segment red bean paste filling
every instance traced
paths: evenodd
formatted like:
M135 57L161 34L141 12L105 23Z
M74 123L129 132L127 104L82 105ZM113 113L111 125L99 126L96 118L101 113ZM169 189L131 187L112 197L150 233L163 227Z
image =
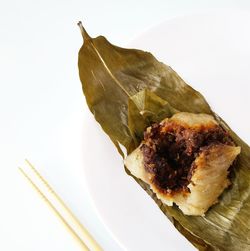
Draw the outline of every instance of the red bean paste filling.
M162 192L170 194L175 192L184 191L189 192L188 185L192 177L192 174L195 168L194 161L195 159L201 151L214 144L220 144L235 145L226 131L219 126L205 127L198 130L195 130L191 128L187 128L172 122L166 122L162 124L155 123L151 126L151 130L147 130L144 134L144 140L140 150L143 152L144 167L149 173L153 174L153 179L152 181Z

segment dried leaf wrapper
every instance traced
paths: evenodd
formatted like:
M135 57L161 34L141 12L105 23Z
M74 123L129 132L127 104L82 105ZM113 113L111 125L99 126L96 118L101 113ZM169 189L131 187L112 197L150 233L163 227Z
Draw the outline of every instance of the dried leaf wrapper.
M84 94L90 110L117 148L119 152L123 155L118 144L122 144L126 149L128 154L140 144L145 128L154 122L158 122L180 111L212 114L222 127L226 128L235 142L242 150L233 172L232 186L223 193L218 204L210 208L204 217L186 216L176 207L169 207L161 203L144 182L134 177L139 184L155 201L163 212L174 224L177 229L195 246L200 250L220 250L225 251L250 250L250 147L234 133L221 118L213 112L203 96L183 81L177 73L170 67L158 61L152 54L140 50L120 48L111 44L102 36L92 38L82 29L84 43L79 52L79 59L78 63L80 77Z

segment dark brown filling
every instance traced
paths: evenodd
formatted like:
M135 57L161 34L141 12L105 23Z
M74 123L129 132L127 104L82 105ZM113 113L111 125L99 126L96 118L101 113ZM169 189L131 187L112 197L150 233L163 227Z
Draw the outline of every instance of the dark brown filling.
M144 167L149 173L153 174L153 178L152 182L163 192L171 194L171 193L179 191L189 191L187 186L190 182L194 168L194 160L203 148L215 144L221 144L234 145L234 144L228 133L219 126L207 127L196 129L184 127L172 122L166 122L163 124L154 124L151 126L151 130L147 130L144 134L144 140L141 148L144 160Z

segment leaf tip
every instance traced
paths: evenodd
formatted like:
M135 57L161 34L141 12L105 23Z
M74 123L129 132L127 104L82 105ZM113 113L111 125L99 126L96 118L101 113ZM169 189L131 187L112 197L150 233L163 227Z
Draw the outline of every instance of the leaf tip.
M83 26L81 21L80 21L76 24L79 26L83 39L86 40L91 38L88 34L84 27Z

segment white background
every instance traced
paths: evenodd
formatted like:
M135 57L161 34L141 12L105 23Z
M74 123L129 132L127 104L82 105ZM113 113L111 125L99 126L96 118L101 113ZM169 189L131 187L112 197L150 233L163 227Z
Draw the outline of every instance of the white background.
M38 251L43 250L80 250L70 235L18 172L17 167L23 164L23 160L26 156L33 161L70 207L74 208L77 215L99 242L105 250L116 251L122 250L115 241L97 217L85 187L84 179L79 185L75 182L80 170L73 169L66 156L62 154L63 143L62 135L75 111L79 111L85 102L82 95L77 66L77 53L82 43L82 39L76 24L78 20L82 20L84 25L92 36L103 34L113 43L124 46L134 37L149 27L173 16L203 9L220 8L235 8L250 9L250 1L202 1L186 0L164 1L157 0L151 1L64 1L51 1L47 0L39 1L1 1L0 8L0 250ZM55 166L60 167L61 173L53 172Z

